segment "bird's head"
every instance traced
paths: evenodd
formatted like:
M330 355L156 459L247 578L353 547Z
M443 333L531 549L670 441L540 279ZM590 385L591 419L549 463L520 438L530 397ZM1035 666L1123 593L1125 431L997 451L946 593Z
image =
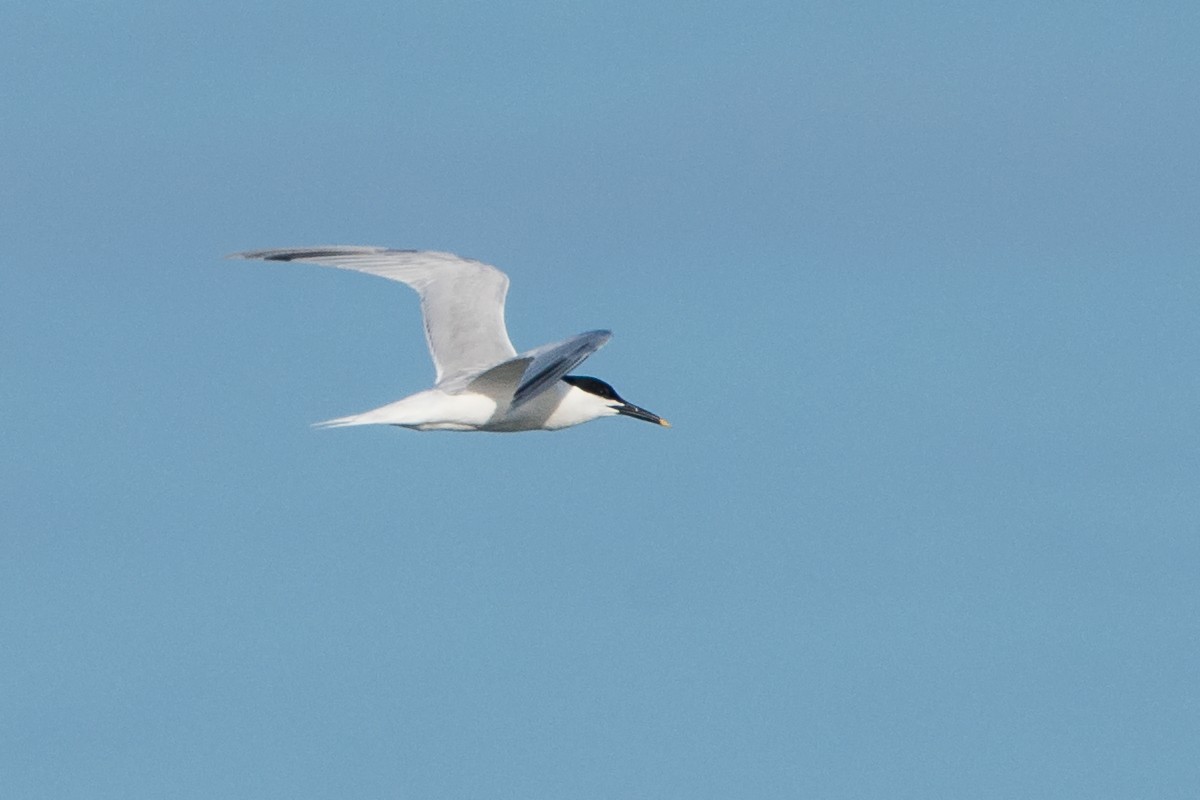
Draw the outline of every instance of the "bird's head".
M640 407L626 401L620 397L610 384L593 377L567 375L562 380L584 393L589 404L594 404L596 416L624 415L654 423L666 427L670 427L670 422Z

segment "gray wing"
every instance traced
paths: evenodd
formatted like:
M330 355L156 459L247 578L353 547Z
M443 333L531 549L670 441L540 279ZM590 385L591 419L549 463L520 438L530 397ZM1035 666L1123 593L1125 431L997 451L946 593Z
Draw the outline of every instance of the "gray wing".
M520 359L531 359L513 396L511 407L515 408L530 400L555 383L581 362L608 342L612 334L606 330L597 330L580 334L565 340L540 347L522 354Z
M230 258L309 263L363 272L403 283L413 288L420 297L426 337L435 368L437 384L470 373L477 373L517 355L507 335L504 317L504 303L509 281L504 273L490 265L444 252L406 250L353 246L329 246L252 251L234 254Z

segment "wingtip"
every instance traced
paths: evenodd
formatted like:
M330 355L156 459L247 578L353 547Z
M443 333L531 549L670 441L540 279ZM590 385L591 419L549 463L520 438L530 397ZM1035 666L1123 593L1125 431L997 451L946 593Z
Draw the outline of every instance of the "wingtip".
M388 252L388 248L372 246L348 245L322 245L324 246L268 249L245 251L230 254L224 257L228 259L274 261L287 262L296 260L317 261L322 258L365 255Z
M290 260L289 256L294 258L297 251L293 250L253 250L232 253L225 256L226 259L237 260Z
M274 249L270 250L259 250L236 252L224 257L228 259L243 260L288 261L303 257L308 252L294 249Z

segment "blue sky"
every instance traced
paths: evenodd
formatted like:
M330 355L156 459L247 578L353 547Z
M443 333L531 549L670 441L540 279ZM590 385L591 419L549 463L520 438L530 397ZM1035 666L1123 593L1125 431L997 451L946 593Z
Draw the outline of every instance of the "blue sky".
M7 798L260 798L1193 797L1200 782L1200 537L1200 306L1199 13L1193 4L582 4L208 3L46 2L0 9L0 366L0 794ZM675 424L670 431L620 418L552 434L456 435L373 428L314 432L308 423L381 405L431 382L415 296L399 285L316 267L223 261L234 250L327 243L446 249L495 263L510 274L509 329L519 349L603 326L616 337L582 368Z

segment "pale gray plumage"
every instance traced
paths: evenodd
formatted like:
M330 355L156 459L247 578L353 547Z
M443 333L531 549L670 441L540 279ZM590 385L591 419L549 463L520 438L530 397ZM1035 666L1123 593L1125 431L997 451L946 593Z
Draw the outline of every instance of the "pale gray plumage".
M407 284L419 293L427 341L436 372L435 387L372 411L328 421L327 425L393 424L420 429L509 431L564 428L606 415L624 414L666 425L666 421L621 399L604 383L600 394L579 389L563 376L610 340L610 331L590 331L518 355L508 338L504 318L504 304L509 281L505 273L487 264L448 253L355 246L329 246L251 251L235 254L231 258L310 263L372 274Z
M253 251L235 254L233 258L309 263L367 273L403 283L413 288L420 297L427 341L436 371L435 382L439 384L492 366L517 354L507 335L503 306L510 281L504 273L488 264L444 252L388 249L379 247L331 246Z

